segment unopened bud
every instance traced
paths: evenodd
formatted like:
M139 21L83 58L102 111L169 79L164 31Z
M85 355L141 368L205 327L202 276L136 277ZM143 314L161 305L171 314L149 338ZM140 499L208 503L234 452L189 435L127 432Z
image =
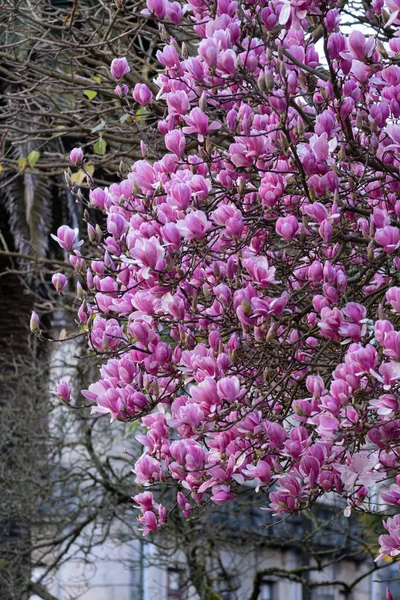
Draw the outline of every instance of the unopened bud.
M238 191L241 196L245 191L245 180L243 177L239 177L238 182Z
M268 91L270 91L275 87L275 83L273 75L270 71L266 71L268 72L265 75L265 84Z
M30 322L30 329L32 333L37 334L40 332L40 321L39 317L36 312L32 311Z
M100 227L99 224L96 224L95 230L96 240L98 242L100 242L102 238L102 232Z
M152 392L155 397L158 397L159 395L159 386L157 380L154 380L152 383Z
M91 243L95 243L96 241L96 235L95 228L89 223L88 222L87 229L88 238Z
M193 311L196 312L197 308L198 297L196 292L193 296L192 303L192 305L191 306Z
M241 304L241 306L245 314L250 315L252 311L252 307L249 301L247 300L243 300Z
M258 88L263 92L266 91L267 88L264 74L261 71L257 81Z
M163 24L159 23L159 31L161 39L165 43L169 41L169 37L165 27Z
M200 98L199 101L199 107L204 113L207 107L207 101L204 93L203 93Z
M268 344L269 343L276 337L276 324L274 323L272 323L270 327L266 336L266 340Z
M376 228L374 223L371 219L370 224L369 234L371 238L374 238L376 230Z
M385 59L389 58L388 57L387 51L381 41L377 40L375 40L376 46L380 55Z
M210 297L210 292L209 288L207 284L203 284L202 289L203 293L205 297L206 298Z
M84 298L84 291L82 286L80 282L77 282L76 291L77 298L81 300ZM86 305L84 309L85 311L86 307ZM84 304L86 304L85 301Z
M367 255L370 262L374 261L374 242L372 241L368 244L367 253Z

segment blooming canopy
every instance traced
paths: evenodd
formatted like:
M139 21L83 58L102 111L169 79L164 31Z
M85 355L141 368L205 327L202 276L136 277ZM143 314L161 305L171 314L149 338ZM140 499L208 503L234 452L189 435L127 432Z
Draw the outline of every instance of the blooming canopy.
M378 481L386 481L399 472L400 406L400 282L398 276L400 264L400 119L399 12L390 1L373 3L366 17L373 25L389 19L395 34L385 48L374 35L355 30L348 36L342 31L340 10L334 0L189 1L184 10L178 2L149 0L143 14L162 20L169 31L184 19L199 41L181 49L173 35L156 55L163 68L151 85L159 91L152 103L157 104L159 143L142 146L150 158L137 161L122 182L91 190L88 203L103 212L105 225L93 260L81 252L75 231L63 227L55 237L67 251L79 277L86 282L84 303L77 312L90 349L106 357L98 379L83 393L96 412L109 413L114 420L139 420L145 432L138 437L145 450L133 469L138 482L145 486L174 479L180 488L176 502L187 518L195 505L209 500L221 505L235 498L241 485L251 481L257 491L269 492L269 508L279 514L298 512L332 491L348 501L348 509L362 507ZM148 491L136 497L146 534L165 524L168 515ZM382 540L382 552L396 557L400 550L396 518L391 519ZM138 85L132 95L141 106L149 103L153 94L148 86ZM130 70L122 58L113 62L112 73L117 80ZM157 150L164 141L165 153ZM321 48L314 43L322 36Z

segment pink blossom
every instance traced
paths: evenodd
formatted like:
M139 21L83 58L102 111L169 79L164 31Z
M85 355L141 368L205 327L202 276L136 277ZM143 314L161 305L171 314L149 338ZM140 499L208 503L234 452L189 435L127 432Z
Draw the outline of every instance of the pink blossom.
M353 455L349 464L341 465L336 465L335 467L341 474L341 478L346 490L352 490L355 485L360 485L371 486L381 477L378 473L374 473L373 470L377 462L376 458L369 458L365 453L357 453Z
M61 273L57 273L52 276L52 283L58 293L61 293L65 288L67 284L67 278Z
M385 252L392 254L398 247L400 243L400 231L397 227L391 226L386 226L381 229L378 229L375 235L375 239L378 244L382 246Z
M127 61L126 56L121 58L114 58L111 64L111 73L112 77L116 80L120 79L129 72L130 72L130 68Z
M276 229L277 233L281 236L289 243L295 236L299 229L299 224L297 220L294 216L289 216L287 217L281 217L277 220L276 225Z
M400 288L398 287L391 287L386 293L386 299L388 303L390 303L393 308L396 312L400 312Z
M133 90L133 99L137 102L142 106L147 106L152 98L152 92L146 84L141 84L137 83Z
M58 395L63 401L64 402L68 404L70 402L71 398L71 388L69 384L64 380L60 380L60 381L57 386L56 391Z
M158 481L162 479L161 465L156 459L146 454L144 454L136 463L134 468L134 472L136 475L136 481L141 484L147 484Z
M181 130L175 129L165 135L165 144L168 150L174 153L179 157L183 155L185 150L186 142L185 136Z
M80 148L75 148L71 151L70 155L70 159L75 165L79 167L82 164L84 156L83 150Z
M377 560L385 558L385 556L396 557L400 554L400 514L398 514L393 517L389 517L386 522L383 520L383 525L388 533L380 536L379 538L380 550L380 554Z
M202 239L210 228L211 224L207 219L206 214L202 211L198 210L186 215L185 219L177 221L177 227L183 237L186 241L190 241Z
M159 19L163 19L166 14L168 1L167 3L166 0L146 0L146 5L149 13L152 14L152 13Z
M202 110L198 108L194 108L189 114L190 115L183 117L189 127L183 127L183 132L186 134L197 134L198 140L203 141L205 136L210 132L219 129L222 125L217 121L213 121L210 125L208 117Z
M216 504L221 505L225 504L235 498L235 494L231 491L229 486L225 485L217 485L212 488L212 494L211 498Z
M79 228L72 229L64 224L63 226L59 227L57 231L57 235L51 234L51 236L64 250L69 251L80 246L85 242L81 241L77 241L79 234Z

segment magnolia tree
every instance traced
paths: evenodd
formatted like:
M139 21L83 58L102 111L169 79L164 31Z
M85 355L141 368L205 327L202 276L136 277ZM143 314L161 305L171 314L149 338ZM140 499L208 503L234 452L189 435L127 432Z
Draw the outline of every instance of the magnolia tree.
M243 485L253 487L265 509L281 516L300 512L328 494L343 498L346 516L353 510L372 510L379 502L400 507L400 280L400 170L400 0L373 0L359 17L365 29L349 31L342 21L344 2L312 0L190 0L186 6L166 0L149 0L143 14L159 22L164 47L156 53L162 70L152 82L159 90L156 98L144 83L129 89L123 78L131 70L126 58L114 58L111 67L118 96L125 98L127 114L141 106L156 116L159 139L152 145L140 144L143 157L119 183L76 195L87 206L89 248L79 241L79 232L63 225L54 237L68 254L78 279L80 333L86 337L89 352L103 358L98 379L82 392L94 413L110 413L112 420L139 421L145 434L136 436L146 449L134 466L136 481L146 487L174 480L180 487L175 503L188 519L197 505L233 501ZM149 490L133 498L140 509L144 535L167 524L168 511ZM381 555L400 555L400 513L383 522L388 534L379 537ZM85 154L77 147L70 156L77 167L85 169ZM72 403L69 386L61 381L57 392L66 404ZM62 293L68 282L60 272L52 277L56 289ZM95 209L104 215L96 227L88 221ZM32 330L41 333L37 315L33 315ZM189 41L180 46L181 33Z

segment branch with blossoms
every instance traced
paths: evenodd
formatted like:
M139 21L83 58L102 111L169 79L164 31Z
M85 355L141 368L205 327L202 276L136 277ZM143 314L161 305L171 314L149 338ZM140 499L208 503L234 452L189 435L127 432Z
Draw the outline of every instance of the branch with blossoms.
M176 502L187 518L204 503L224 504L235 499L243 486L253 485L256 493L270 494L267 509L278 515L296 514L332 492L347 504L346 512L369 509L379 483L382 501L398 507L397 489L385 491L399 471L400 407L400 286L399 277L400 217L399 182L400 124L399 12L396 0L372 3L364 18L371 23L371 36L355 29L347 36L345 23L335 1L189 2L186 13L168 0L148 0L145 16L162 22L165 46L156 53L162 69L151 85L157 96L143 83L133 89L135 101L153 110L167 153L151 142L140 144L143 157L119 183L91 189L84 205L103 214L103 225L90 230L95 256L85 257L77 233L65 226L55 236L69 256L85 291L78 317L90 348L104 357L98 380L82 392L97 412L122 421L140 421L146 433L137 437L146 450L133 466L137 482L145 486L175 481L181 486ZM148 491L136 497L145 533L164 527L169 514ZM381 554L396 557L400 552L398 531L400 514L386 522L388 534L380 538ZM113 60L110 71L125 95L130 65L125 58ZM178 31L191 31L192 43L182 47L166 33L171 21ZM84 164L84 154L76 150L71 158L78 167ZM315 28L322 32L322 49L314 45Z

